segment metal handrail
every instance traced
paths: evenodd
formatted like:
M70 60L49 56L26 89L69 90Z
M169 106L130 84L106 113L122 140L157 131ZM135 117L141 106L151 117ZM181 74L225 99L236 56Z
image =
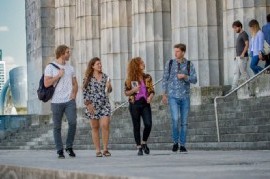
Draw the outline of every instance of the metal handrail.
M266 67L261 71L257 74L252 77L240 85L238 87L234 89L224 96L216 96L214 100L215 116L216 122L217 138L219 143L220 141L220 136L219 127L219 123L217 111L217 99L223 99L229 96L235 92L239 89L243 87L245 85L251 81L255 78L262 74L263 73L269 68L270 68L270 65Z
M115 111L124 106L127 104L128 104L129 101L125 101L127 102L124 102L118 106L114 109L113 109L111 113L112 115ZM157 85L159 83L164 79L162 78L160 79L153 84L153 86Z

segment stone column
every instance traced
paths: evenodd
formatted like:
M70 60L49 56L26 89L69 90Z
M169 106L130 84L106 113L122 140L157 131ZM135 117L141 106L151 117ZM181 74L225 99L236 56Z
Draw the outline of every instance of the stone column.
M78 103L78 107L83 107L83 99L81 90L85 71L89 62L91 58L96 57L100 57L100 21L99 4L99 0L77 0L76 3L76 44L75 42L77 58L76 60L77 66L76 70L79 89L77 99Z
M218 19L217 4L217 0L171 0L171 7L172 29L172 45L179 43L185 43L187 46L187 50L186 57L194 63L198 76L198 81L197 86L203 86L220 85L220 62L221 60L219 56L219 27L220 23Z
M170 12L171 8L171 0L149 0L145 1L139 0L132 0L132 57L141 56L145 62L146 66L146 71L152 75L154 82L162 78L164 66L164 63L171 58L171 16ZM161 89L161 85L157 85L156 89L157 93Z
M256 0L223 0L223 13L224 29L223 27L224 33L224 80L225 84L231 84L233 79L233 60L235 56L235 45L236 39L238 35L234 33L232 28L232 24L235 20L239 20L242 22L244 30L248 33L250 38L251 38L248 25L249 21L253 19L257 19L261 27L266 23L266 16L270 11L270 1ZM249 72L252 77L253 73L248 65Z
M132 58L131 57L131 0L100 0L101 10L101 56L103 67L103 71L109 75L112 80L113 88L113 96L112 94L113 101L118 102L122 101L126 99L123 92L124 86L124 81L126 77L126 70L128 59Z
M47 1L41 0L27 0L25 4L26 14L26 33L27 55L27 79L28 93L28 114L50 114L50 107L49 103L43 103L38 100L36 91L39 85L39 81L41 76L44 71L45 66L49 63L54 56L55 40L55 13L54 0Z
M72 65L76 67L76 63L75 58L76 60L76 54L74 49L75 41L74 37L75 35L75 0L55 0L55 44L56 48L59 45L64 44L70 47L71 51L71 56L70 61Z

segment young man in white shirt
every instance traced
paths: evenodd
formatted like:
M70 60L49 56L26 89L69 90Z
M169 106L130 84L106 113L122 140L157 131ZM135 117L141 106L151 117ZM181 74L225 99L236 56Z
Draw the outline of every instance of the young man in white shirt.
M61 130L62 118L64 113L68 121L68 132L66 142L66 147L65 149L71 158L76 156L73 150L73 144L76 131L76 126L77 122L76 120L77 116L76 111L76 103L75 101L78 89L78 86L75 74L74 69L71 65L66 63L69 59L70 55L70 49L65 45L61 45L56 48L55 54L56 52L56 59L53 63L58 66L60 70L55 67L51 64L48 64L45 69L44 78L44 84L46 88L52 85L57 85L51 100L51 108L53 120L54 128L53 132L54 134L54 139L57 151L58 158L65 158L64 151L61 134Z

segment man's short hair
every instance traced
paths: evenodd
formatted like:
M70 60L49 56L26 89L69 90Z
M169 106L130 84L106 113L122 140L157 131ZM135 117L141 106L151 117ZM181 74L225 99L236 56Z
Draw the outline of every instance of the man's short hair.
M238 20L234 22L233 21L232 27L241 27L242 29L242 23Z
M270 14L268 14L266 18L267 18L267 22L270 22Z
M55 52L56 58L57 59L63 55L65 54L67 48L68 50L69 47L65 45L60 45L56 48Z
M186 45L184 44L180 44L182 43L174 45L174 48L177 48L184 52L186 52Z

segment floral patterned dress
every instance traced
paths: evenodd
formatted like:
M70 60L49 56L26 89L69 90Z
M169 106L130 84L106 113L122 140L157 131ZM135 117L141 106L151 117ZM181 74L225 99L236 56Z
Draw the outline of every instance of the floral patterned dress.
M90 101L93 105L95 109L95 114L90 114L86 107L85 109L85 115L91 119L99 119L106 116L110 116L111 114L111 108L109 100L109 97L106 95L105 90L107 80L108 76L104 74L103 72L101 81L98 81L95 77L91 77L91 78L86 88L86 89L83 90L83 96L85 101Z

